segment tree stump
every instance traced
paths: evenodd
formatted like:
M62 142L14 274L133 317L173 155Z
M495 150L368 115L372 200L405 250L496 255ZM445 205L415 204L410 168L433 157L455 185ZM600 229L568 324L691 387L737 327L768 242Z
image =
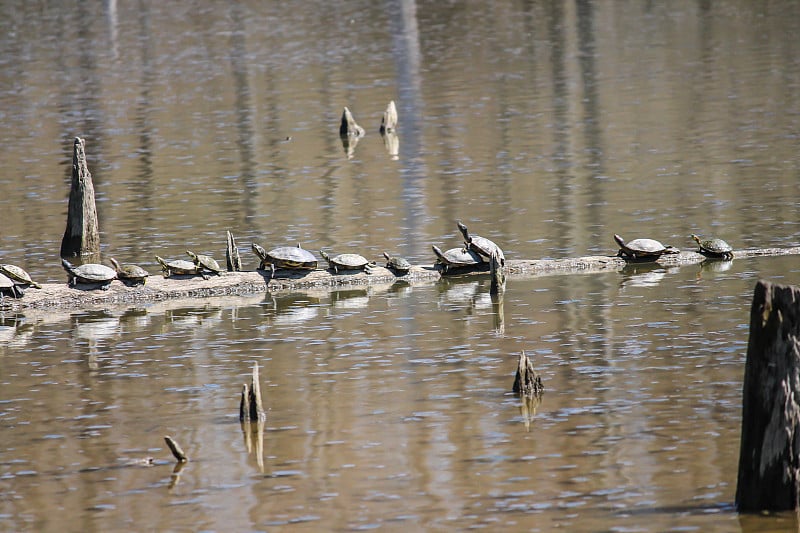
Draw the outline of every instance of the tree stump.
M259 368L257 362L253 367L251 383L250 386L244 383L241 395L240 406L240 422L257 422L266 420L266 413L263 407L260 390L259 375Z
M755 288L750 317L750 330L743 386L743 406L736 504L738 512L782 511L798 509L800 478L800 339L800 287L776 285L760 280Z
M340 137L352 137L359 138L365 136L365 130L357 124L352 114L348 108L344 107L340 125Z
M381 134L392 133L396 130L398 118L396 107L393 100L389 102L389 103L382 117L381 125L379 130Z
M65 257L99 254L100 250L100 241L94 190L91 175L88 168L86 160L84 139L76 137L74 141L71 187L69 201L67 224L61 245L60 256Z
M516 393L526 396L533 395L541 395L544 390L540 374L535 370L529 357L522 351L518 361L518 366L512 390Z

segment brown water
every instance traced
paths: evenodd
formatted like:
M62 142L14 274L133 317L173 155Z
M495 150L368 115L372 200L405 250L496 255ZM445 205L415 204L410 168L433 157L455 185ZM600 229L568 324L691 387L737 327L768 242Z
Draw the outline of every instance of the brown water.
M386 249L429 264L431 243L457 246L456 218L498 241L511 259L614 253L611 234L646 235L686 248L692 232L720 235L737 247L797 245L800 237L798 210L800 106L800 6L792 2L612 2L494 3L330 3L108 2L101 5L6 2L0 8L0 112L6 133L0 157L0 256L46 281L64 281L56 255L65 224L72 139L85 136L106 253L156 269L152 254L177 257L189 246L221 256L226 228L245 246L254 239L266 246L301 242L309 249L357 250L373 259ZM789 256L674 269L640 267L619 273L510 279L501 314L490 300L487 279L171 303L66 314L37 312L0 318L0 530L41 530L492 529L797 531L794 517L739 517L734 511L743 371L752 288L759 277L800 285L798 262ZM238 423L238 393L258 361L269 413L260 455ZM517 356L522 349L533 355L547 390L531 418L510 391ZM395 99L400 117L398 156L389 155L376 129L388 101ZM336 132L344 105L368 131L348 159ZM169 433L193 460L176 474L162 439ZM151 455L154 466L130 464Z

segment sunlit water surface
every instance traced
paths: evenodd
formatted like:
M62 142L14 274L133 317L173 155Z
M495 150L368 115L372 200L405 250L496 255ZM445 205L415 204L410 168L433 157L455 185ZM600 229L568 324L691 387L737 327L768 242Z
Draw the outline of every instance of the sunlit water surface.
M47 282L65 281L56 257L66 218L72 138L84 136L97 195L104 253L157 270L153 256L178 257L188 247L222 256L225 229L238 236L247 269L255 266L249 242L361 252L377 260L385 249L430 264L430 245L457 246L456 218L500 242L510 259L615 253L611 235L650 236L679 247L691 247L690 232L722 236L736 247L795 246L800 240L798 213L800 98L800 7L794 2L695 2L413 3L109 2L90 8L84 1L48 5L8 2L0 7L0 111L6 133L0 157L0 256ZM357 529L696 530L797 531L794 517L740 517L734 512L743 372L752 289L759 278L800 285L796 257L743 260L673 269L637 265L622 272L511 279L501 306L491 300L486 278L174 302L68 313L52 310L0 315L0 530L348 530ZM262 437L243 430L238 421L239 393L257 362L269 416ZM510 392L520 351L530 353L546 387L541 402L527 404ZM336 133L344 105L368 131L348 156ZM391 154L376 129L388 101L397 102L399 151ZM163 436L174 436L192 460L175 473Z

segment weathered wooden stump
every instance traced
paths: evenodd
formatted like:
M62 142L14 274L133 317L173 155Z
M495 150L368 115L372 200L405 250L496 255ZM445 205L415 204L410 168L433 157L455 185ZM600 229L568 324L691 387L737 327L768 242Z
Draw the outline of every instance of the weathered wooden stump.
M359 138L365 136L365 130L357 124L352 114L348 108L344 107L340 125L340 137L355 137Z
M226 257L226 264L228 272L237 272L242 271L240 255L234 238L231 232L228 229L227 234Z
M383 113L381 125L379 130L381 134L391 133L396 130L398 118L396 107L393 100L389 102L384 113Z
M490 262L490 295L502 295L505 290L506 279L504 271L504 260L501 261L501 259L497 251L493 251L490 257L489 264Z
M518 366L512 391L522 395L541 395L544 390L541 378L538 372L533 368L533 363L523 350L518 361Z
M266 412L264 411L260 392L259 373L259 368L257 362L253 367L251 385L244 384L241 396L240 407L240 422L254 422L266 420Z
M72 176L66 229L62 240L60 253L62 257L98 255L100 251L100 240L94 189L90 172L87 165L84 139L76 137L74 141L73 150Z
M750 317L750 331L744 377L742 422L736 504L737 510L743 512L782 511L799 509L800 464L800 288L759 281L755 288Z

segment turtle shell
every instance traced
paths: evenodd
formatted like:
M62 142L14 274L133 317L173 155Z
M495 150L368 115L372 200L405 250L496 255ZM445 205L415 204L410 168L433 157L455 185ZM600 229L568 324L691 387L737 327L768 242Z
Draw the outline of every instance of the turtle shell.
M329 263L330 268L333 268L336 273L340 270L360 270L366 268L369 263L367 259L359 254L347 253L338 255L331 258L328 254L321 250L320 253L325 260Z
M296 247L279 247L271 249L262 260L262 268L269 264L275 268L288 269L313 270L317 268L318 262L316 257L310 252L303 249L299 245Z
M113 258L109 258L117 273L117 278L123 281L128 281L132 283L139 283L144 284L149 274L144 268L134 264L127 264L121 265Z
M95 284L99 283L104 284L108 284L117 277L117 273L114 269L104 265L95 263L89 263L78 266L74 266L65 259L62 258L62 265L69 274L69 284L73 285L77 283Z
M457 224L465 240L465 244L473 251L487 258L491 257L493 253L496 253L501 264L504 264L505 260L504 254L501 248L495 243L489 239L478 235L471 235L468 230L467 226L458 220Z
M154 256L161 266L166 278L172 275L194 275L199 273L198 267L192 262L184 260L177 260L167 261L158 256Z
M475 266L484 262L481 256L472 250L465 248L453 248L443 252L436 246L432 244L432 248L437 258L437 263L442 266L443 274L452 268L461 268Z
M0 264L0 272L6 276L19 284L30 285L41 290L41 285L33 281L29 274L23 268L9 264Z
M403 257L395 256L390 256L387 252L383 252L383 256L385 257L387 261L386 268L394 271L400 273L405 273L409 271L412 266L410 262Z
M197 267L204 269L216 274L223 272L223 270L217 261L208 255L200 254L195 254L194 252L187 250L186 253Z
M620 249L618 253L619 256L626 256L633 259L646 258L656 258L665 253L676 253L679 251L670 246L666 246L657 240L646 238L638 238L626 243L621 236L615 234L614 238Z
M700 248L699 253L706 255L720 257L724 257L730 260L733 256L732 252L733 249L727 242L718 238L702 239L698 236L692 233L692 238L696 241Z

